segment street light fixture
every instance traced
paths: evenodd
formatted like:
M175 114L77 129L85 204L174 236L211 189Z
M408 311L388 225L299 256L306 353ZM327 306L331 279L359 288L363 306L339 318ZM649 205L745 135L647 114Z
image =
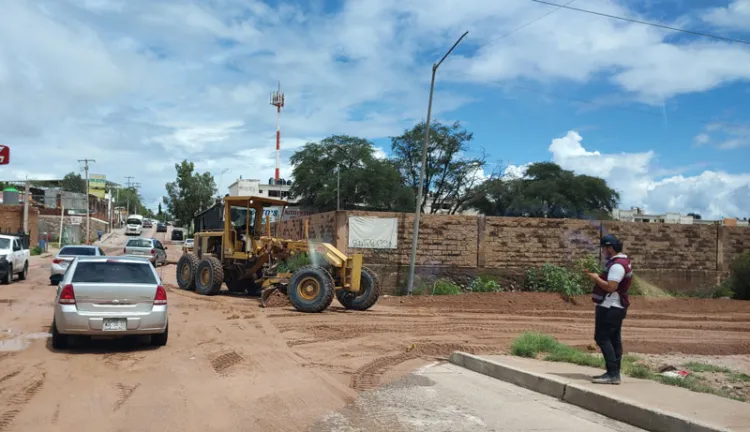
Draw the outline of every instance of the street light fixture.
M439 61L432 66L432 74L427 115L425 125L425 133L422 151L422 157L415 214L410 262L409 276L407 290L408 295L412 295L415 272L416 256L418 241L419 227L423 195L423 188L425 180L425 175L428 145L430 130L430 122L436 72L441 64L464 38L468 34L468 30L460 37Z

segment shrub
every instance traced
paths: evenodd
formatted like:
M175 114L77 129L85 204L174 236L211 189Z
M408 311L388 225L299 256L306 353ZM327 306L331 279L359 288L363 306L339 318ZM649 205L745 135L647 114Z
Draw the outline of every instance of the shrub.
M500 292L504 289L494 280L480 276L472 280L469 286L469 290L473 292Z
M31 248L30 253L31 256L34 256L41 255L42 251L42 249L38 246L34 246L36 247Z
M540 267L527 270L524 283L524 288L529 291L544 292L554 292L561 293L567 298L587 293L591 291L592 283L585 272L597 272L601 271L601 267L596 259L591 256L587 256L573 262L570 267L562 267L547 263Z
M750 251L747 251L736 258L730 265L730 277L727 283L728 288L733 292L735 299L744 300L750 300Z
M452 281L447 279L437 279L434 283L432 289L432 295L457 295L462 293L460 286L459 286Z
M325 266L327 263L323 256L315 252L313 252L311 256L303 252L289 257L277 267L278 272L285 273L293 273L302 267L313 264Z

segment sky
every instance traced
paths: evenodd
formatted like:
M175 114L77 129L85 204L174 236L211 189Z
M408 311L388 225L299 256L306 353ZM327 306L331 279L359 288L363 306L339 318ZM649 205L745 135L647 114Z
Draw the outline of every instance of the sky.
M288 158L306 143L337 133L369 138L387 156L390 140L426 117L431 67L465 30L470 33L438 70L432 117L443 122L459 121L474 134L470 152L488 154L487 173L496 170L522 171L529 162L552 161L577 173L601 176L621 194L620 208L641 207L651 212L698 212L705 218L750 216L750 46L562 9L526 0L411 0L407 2L390 0L267 2L251 0L5 0L0 15L0 143L11 147L11 164L0 166L0 180L60 178L69 171L82 172L81 158L93 159L91 172L123 185L129 175L139 184L147 205L155 208L175 174L174 164L188 158L200 172L211 171L222 191L239 176L267 181L274 173L276 114L268 99L280 80L286 103L281 116L281 177L292 178ZM569 6L737 39L750 40L750 0L574 0Z

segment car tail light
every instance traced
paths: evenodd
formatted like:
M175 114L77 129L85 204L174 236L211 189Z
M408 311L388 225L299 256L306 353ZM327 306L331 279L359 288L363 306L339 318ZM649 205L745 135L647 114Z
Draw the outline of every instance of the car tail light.
M76 304L74 289L72 284L66 284L63 288L60 294L58 302L60 304L68 304L66 305Z
M153 255L154 253L155 255L155 249L151 249L150 253Z
M125 248L123 248L123 253L127 253L127 249Z
M56 259L53 259L53 263L55 264L59 264L65 260L63 260L58 258L54 258Z
M167 295L165 290L163 286L159 285L156 290L155 296L154 299L154 305L166 305L167 303Z

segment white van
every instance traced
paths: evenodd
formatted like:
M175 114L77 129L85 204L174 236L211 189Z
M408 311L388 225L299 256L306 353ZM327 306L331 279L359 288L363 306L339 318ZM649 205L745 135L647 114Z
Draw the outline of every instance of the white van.
M139 215L132 215L127 218L126 223L125 235L136 235L140 236L142 232L143 226L143 216Z

